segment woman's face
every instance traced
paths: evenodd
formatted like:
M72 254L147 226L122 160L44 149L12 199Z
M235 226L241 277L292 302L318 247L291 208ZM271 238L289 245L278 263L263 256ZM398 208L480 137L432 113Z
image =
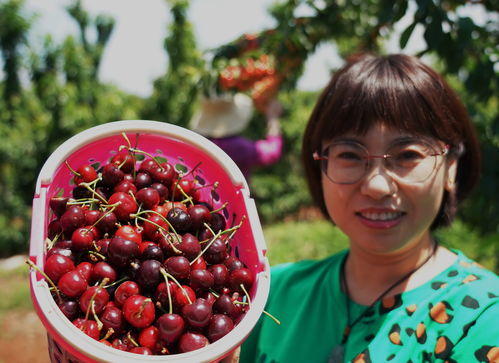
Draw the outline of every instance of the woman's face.
M425 180L414 182L403 181L393 171L386 171L384 158L372 158L370 168L359 180L351 184L339 184L332 181L322 173L322 184L325 203L330 216L336 225L349 237L352 249L360 249L367 253L379 255L398 253L409 250L419 244L430 242L429 229L439 210L445 190L451 190L458 162L443 155L433 157L435 167ZM376 123L363 135L347 134L331 141L359 144L368 150L369 155L383 155L408 138L418 142L421 138L387 128L381 123ZM436 140L431 141L438 153L445 149L444 143ZM349 159L356 153L343 153L338 156L342 159ZM411 142L409 142L407 158L411 160ZM342 167L348 172L349 163Z

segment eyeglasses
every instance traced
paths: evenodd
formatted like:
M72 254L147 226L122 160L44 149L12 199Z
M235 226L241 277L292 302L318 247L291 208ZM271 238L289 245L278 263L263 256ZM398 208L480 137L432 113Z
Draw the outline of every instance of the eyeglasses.
M333 142L320 153L314 152L313 156L314 160L320 161L320 166L323 173L333 182L339 184L352 184L357 182L363 178L371 168L372 160L378 158L382 159L385 169L389 175L401 181L409 183L416 183L424 181L431 176L434 171L437 164L437 157L447 155L449 151L449 145L446 145L442 150L425 141L415 140L393 144L384 155L370 155L367 149L362 145L358 143L350 141L343 141Z

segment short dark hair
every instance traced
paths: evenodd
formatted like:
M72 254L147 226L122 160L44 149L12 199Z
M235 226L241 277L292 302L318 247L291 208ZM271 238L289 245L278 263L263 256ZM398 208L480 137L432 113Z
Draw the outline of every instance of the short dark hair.
M351 57L342 68L335 72L329 83L321 93L309 119L303 138L302 158L306 177L313 200L320 208L324 215L328 215L323 196L320 165L312 156L314 152L321 151L324 142L348 132L363 134L375 123L381 121L389 127L419 135L438 139L450 145L450 156L459 157L455 193L445 193L440 210L431 227L433 229L451 224L457 211L457 204L467 197L477 182L480 174L481 164L480 149L476 133L465 106L443 77L416 57L402 54L379 56L364 54Z

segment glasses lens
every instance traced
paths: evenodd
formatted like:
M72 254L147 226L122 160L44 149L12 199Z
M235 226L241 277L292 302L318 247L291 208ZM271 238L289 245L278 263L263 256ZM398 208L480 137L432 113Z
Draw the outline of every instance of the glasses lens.
M423 142L412 142L392 146L387 152L389 156L387 159L388 169L400 179L409 182L420 182L426 180L434 171L436 163L436 155L440 153L430 144Z
M360 179L365 173L366 167L367 151L358 144L346 143L333 143L324 152L326 159L323 163L323 170L332 182L343 184L354 183Z

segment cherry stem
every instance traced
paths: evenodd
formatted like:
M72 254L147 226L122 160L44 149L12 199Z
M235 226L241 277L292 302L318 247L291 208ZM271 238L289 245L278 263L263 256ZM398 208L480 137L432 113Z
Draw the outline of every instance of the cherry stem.
M216 213L224 209L228 204L228 202L225 202L223 205L218 208L211 211L210 210L210 214Z
M30 260L29 259L25 261L30 267L41 273L48 283L51 285L55 292L57 296L60 305L63 301L61 295L60 295L58 287L55 284L48 276L48 275L35 264Z
M81 174L79 173L71 167L67 160L65 160L65 164L72 173L79 177L81 177Z
M173 307L171 294L169 286L168 278L168 274L164 269L160 269L161 272L165 280L166 287L168 296L169 306L169 314L172 314L173 310Z
M105 335L101 340L106 340L113 335L115 331L114 330L112 327L108 329Z
M95 297L101 288L106 285L109 280L109 278L105 277L98 286L98 287L94 292L91 297L89 302L89 306L86 312L85 319L88 320L89 313L91 308L94 317L98 324L100 323L99 331L102 327L102 323L99 320L96 313L95 312L94 303Z
M251 300L249 294L243 284L240 284L241 289L242 289L245 294L246 298L247 298L248 302L234 301L235 304L246 305L248 305L249 308L251 308ZM280 325L281 323L276 317L264 310L262 312L273 320L276 324Z
M133 148L129 146L121 146L120 149L127 149L129 152L142 154L147 156L151 158L158 166L163 171L164 171L164 167L161 164L156 158L156 157L149 153L145 151L135 148Z
M180 289L182 289L183 293L187 298L190 304L192 304L192 301L181 284L175 279L175 277L170 274L165 270L162 268L160 268L160 272L165 276L165 275L170 278L177 284Z
M139 344L135 341L131 335L131 332L129 331L128 330L127 337L132 343L135 347L139 347Z
M103 198L100 194L96 192L94 188L90 187L93 185L91 184L96 184L99 179L100 178L98 178L93 181L89 183L83 182L78 185L85 187L88 190L92 192L92 196L96 196L97 198L98 199L105 204L107 204L107 200Z
M214 235L211 239L210 241L205 247L198 255L197 257L190 262L190 265L193 265L206 251L214 242L221 234L220 230L219 232Z

